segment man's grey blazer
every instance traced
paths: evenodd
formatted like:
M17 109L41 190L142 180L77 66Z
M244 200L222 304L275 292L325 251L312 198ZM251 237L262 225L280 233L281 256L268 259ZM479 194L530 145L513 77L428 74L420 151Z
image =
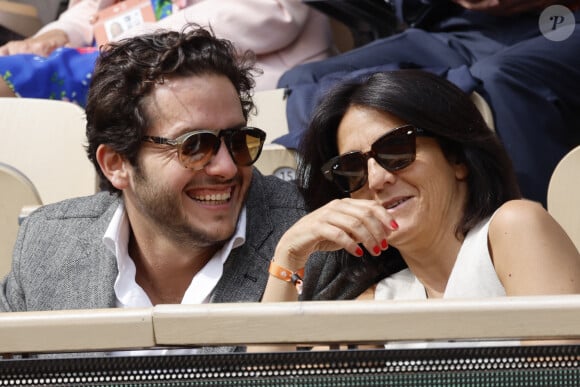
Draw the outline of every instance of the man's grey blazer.
M21 226L14 250L12 272L3 280L0 295L0 311L24 311L107 308L115 307L115 297L113 286L118 273L115 256L103 245L102 238L121 199L117 196L103 192L91 196L73 199L41 207L27 218ZM210 302L253 302L261 299L268 276L268 265L278 241L284 231L305 214L303 201L295 185L271 176L263 176L256 170L253 177L247 201L247 219L246 242L241 246L233 250L225 265L222 277L216 287Z
M14 251L12 270L0 284L0 312L80 309L113 308L117 305L113 286L118 273L115 256L105 247L102 238L122 198L102 192L88 197L71 199L41 207L24 220L20 228ZM306 212L302 198L295 184L283 181L273 176L263 176L255 170L246 204L247 210L246 243L233 250L225 264L223 274L212 295L211 302L258 302L262 297L268 277L268 266L281 235ZM332 254L315 253L310 257L306 269L303 299L346 299L355 297L368 287L369 283L356 283L351 281ZM225 352L244 349L241 347L205 347L201 352Z

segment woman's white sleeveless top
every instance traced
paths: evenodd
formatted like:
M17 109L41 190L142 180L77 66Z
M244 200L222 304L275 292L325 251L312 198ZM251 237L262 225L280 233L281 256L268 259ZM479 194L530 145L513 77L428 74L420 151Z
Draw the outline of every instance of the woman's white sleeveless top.
M496 273L488 248L488 229L492 217L489 217L468 232L460 249L445 290L443 298L469 298L498 297L506 295L505 290ZM377 284L375 295L375 300L402 299L426 299L426 290L408 268L384 279Z
M481 222L467 234L458 254L456 262L453 268L443 296L444 299L457 298L485 298L506 296L505 290L496 273L488 248L488 229L493 215ZM408 300L427 299L425 288L408 268L378 282L375 292L375 300ZM518 345L520 341L452 341L440 342L418 342L412 343L406 342L388 343L385 348L414 348L464 346Z

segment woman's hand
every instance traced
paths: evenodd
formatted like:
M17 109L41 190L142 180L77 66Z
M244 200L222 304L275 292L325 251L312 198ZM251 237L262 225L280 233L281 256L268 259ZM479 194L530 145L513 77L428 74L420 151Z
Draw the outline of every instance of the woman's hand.
M277 265L293 272L298 271L305 267L308 259L314 251L335 251L343 248L350 253L359 257L363 255L362 245L371 254L377 256L384 250L388 248L388 239L391 233L398 228L397 223L382 205L372 200L353 199L348 198L332 201L302 218L286 231L277 245L273 259ZM282 280L278 277L271 275L262 298L262 302L295 301L298 297L297 291L291 283Z
M19 54L32 54L46 57L57 48L66 46L69 42L68 34L61 30L51 30L43 34L22 40L16 41L11 41L0 47L0 56L3 56Z
M363 256L361 245L371 254L377 256L388 247L388 236L399 227L396 222L385 209L377 201L345 198L333 201L305 216L293 225L281 238L276 249L275 260L282 263L291 269L297 269L303 267L311 254L316 251L334 251L343 249L356 256Z

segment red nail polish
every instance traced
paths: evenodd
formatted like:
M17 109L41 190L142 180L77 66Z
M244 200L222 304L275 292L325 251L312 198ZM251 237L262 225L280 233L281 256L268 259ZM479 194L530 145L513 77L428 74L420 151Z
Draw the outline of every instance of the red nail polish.
M381 250L380 250L379 246L375 246L373 249L373 250L375 254L379 254Z
M357 256L361 257L363 254L363 250L359 247L358 247L355 252Z
M393 230L397 230L399 227L398 223L394 220L391 220L390 224Z
M385 239L384 239L381 241L381 245L382 249L386 249L388 246L387 240Z

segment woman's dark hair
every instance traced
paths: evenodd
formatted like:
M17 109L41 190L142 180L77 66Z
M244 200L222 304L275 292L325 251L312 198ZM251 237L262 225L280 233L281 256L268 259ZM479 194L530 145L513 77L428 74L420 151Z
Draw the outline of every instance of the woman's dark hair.
M348 108L353 105L371 108L392 114L407 123L426 130L439 142L447 159L465 164L469 170L467 179L468 195L463 216L456 231L464 235L482 220L489 216L506 201L521 197L510 158L496 135L487 125L480 112L467 94L443 77L425 71L408 69L376 73L362 80L345 82L331 89L324 97L317 107L299 149L301 159L298 171L298 181L304 194L309 210L314 210L334 199L347 196L337 189L334 184L323 177L321 166L328 160L338 154L336 136L338 127ZM384 252L392 255L392 260L382 258L378 261L393 263L401 260L400 255L393 247ZM366 261L374 261L369 254ZM386 270L392 272L392 268Z
M162 84L166 78L205 75L222 75L227 77L237 90L244 115L246 119L254 108L251 93L255 83L253 77L255 58L251 51L239 55L230 41L216 38L212 32L195 25L189 25L182 32L170 31L160 31L122 40L104 47L96 64L88 96L86 111L87 125L86 132L88 141L87 152L100 177L100 189L112 192L119 192L104 176L96 160L96 151L99 145L105 144L126 158L132 165L136 165L138 153L142 145L142 138L149 123L149 119L145 113L143 101L152 91L155 84Z

